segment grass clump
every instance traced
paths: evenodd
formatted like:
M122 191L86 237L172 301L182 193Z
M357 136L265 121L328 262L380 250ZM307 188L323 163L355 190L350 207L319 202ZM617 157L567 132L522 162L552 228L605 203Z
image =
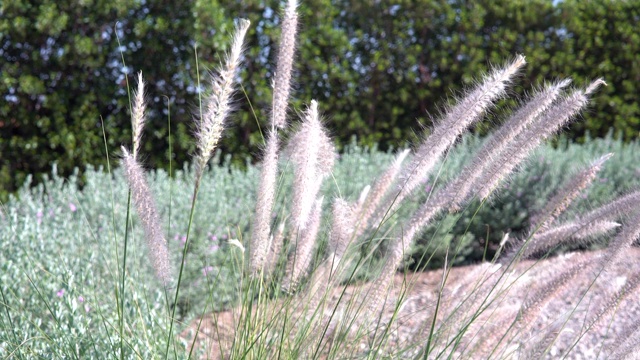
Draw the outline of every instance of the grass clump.
M622 154L634 154L635 143L626 148L609 138L585 146L567 145L564 151L541 145L578 116L604 81L600 79L570 90L568 79L543 85L513 113L491 137L482 140L463 134L508 93L527 63L521 54L488 74L444 112L413 153L408 150L385 154L354 148L339 158L321 119L321 105L312 99L294 127L287 115L297 27L296 1L285 4L271 112L261 165L241 172L226 165L206 170L231 111L248 21L239 20L225 65L214 75L196 123L197 152L192 167L170 176L158 170L149 176L142 170L139 151L145 119L144 82L140 74L132 108L133 149L122 148L121 169L109 175L88 171L86 189L78 193L73 177L66 185L57 177L33 190L23 189L1 215L4 223L2 300L1 353L26 358L52 353L64 358L109 355L114 357L315 358L357 358L534 357L592 351L582 340L602 329L602 321L640 285L640 271L631 270L617 289L606 288L613 269L624 272L627 251L640 236L637 184L613 174L616 168L637 159L609 155L613 147ZM441 265L443 272L427 305L416 303L417 278L406 272L400 281L396 274L411 254L417 269ZM575 243L584 245L611 234L610 246L600 254L558 259L542 270L533 268L554 250ZM452 263L474 260L474 241L482 234L471 227L482 219L502 240L490 249L490 236L485 237L481 264L464 276L453 276ZM598 174L627 183L628 192L609 199L596 207L592 205L606 196ZM557 153L589 165L564 179L566 165ZM632 325L624 323L614 330L624 335L624 349L634 349ZM529 158L533 169L515 172ZM576 327L580 329L573 338L562 331ZM564 296L571 300L568 308L557 303ZM139 237L146 238L146 247L139 246ZM585 310L588 316L573 316Z

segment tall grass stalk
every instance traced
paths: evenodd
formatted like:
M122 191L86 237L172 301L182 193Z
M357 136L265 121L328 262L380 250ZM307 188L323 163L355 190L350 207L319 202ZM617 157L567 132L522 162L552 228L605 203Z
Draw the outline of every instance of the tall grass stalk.
M144 115L144 82L140 71L139 76L137 99L141 103L132 104L132 99L128 77L125 73L125 79L129 106L131 117L132 132L133 138L134 157L136 159L143 128L145 120ZM129 233L129 226L131 199L131 191L128 192L127 199L127 210L125 228L121 277L120 294L116 286L116 301L119 306L118 311L119 315L120 355L121 360L124 359L124 328L125 324L124 309L124 298L127 256ZM126 69L126 64L123 52L120 51L122 66ZM119 37L116 32L116 38L120 49L122 49ZM116 247L116 258L119 258L117 251L118 247ZM108 157L107 162L109 163Z
M173 327L183 273L187 249L189 244L191 228L199 189L205 167L211 156L221 136L224 126L224 122L232 109L231 105L235 79L237 75L238 67L242 53L244 38L250 24L248 20L241 19L238 23L232 41L231 49L227 58L226 67L220 70L218 75L212 75L212 88L211 93L206 102L206 109L199 121L199 125L196 134L198 153L196 157L196 174L189 218L179 271L177 283L175 289L174 306L172 310L165 353L167 357L173 333Z
M273 81L273 96L270 123L270 130L267 136L266 146L264 150L263 165L258 193L252 230L252 241L250 247L250 265L253 278L262 277L266 263L276 262L273 258L269 259L271 250L274 246L279 252L279 239L275 239L271 233L271 213L275 201L279 145L278 130L286 129L287 123L286 114L289 100L291 76L295 51L298 22L297 5L296 0L288 0L285 6L282 24L282 30L278 53L275 77Z

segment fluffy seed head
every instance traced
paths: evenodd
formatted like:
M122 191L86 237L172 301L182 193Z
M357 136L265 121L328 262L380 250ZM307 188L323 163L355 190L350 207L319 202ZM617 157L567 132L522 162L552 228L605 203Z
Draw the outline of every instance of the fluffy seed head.
M339 198L334 201L332 212L332 224L331 233L329 241L329 247L331 252L334 253L338 261L344 256L350 243L352 240L354 228L353 228L355 221L353 208L343 199Z
M508 256L509 260L520 253L521 258L526 259L536 254L543 253L557 247L561 244L578 244L585 243L600 236L611 232L618 228L621 224L611 221L603 220L589 223L577 222L571 222L553 227L547 230L535 234L527 241L522 241L520 246L513 249Z
M250 270L254 276L258 275L263 269L269 249L269 244L271 213L275 199L277 175L278 153L278 139L275 133L271 133L268 139L262 164L260 183L258 191L255 212L254 221L252 225L252 235L250 251Z
M282 129L286 127L286 113L290 90L291 75L295 50L298 21L298 16L296 10L297 5L295 0L289 0L285 6L284 15L282 22L282 32L279 47L275 77L273 83L273 99L271 119L272 131L277 128Z
M516 326L525 333L535 324L535 320L544 307L558 294L567 287L574 278L589 265L589 258L585 257L577 260L571 267L564 269L549 282L544 286L534 292L522 305L519 316L516 322Z
M599 326L602 326L602 322L611 314L616 311L617 308L620 303L625 297L635 293L640 285L640 272L637 271L627 278L623 287L607 299L607 301L601 306L599 310L593 313L587 322L586 330Z
M446 193L453 199L449 210L453 212L461 210L462 205L469 199L471 188L476 180L482 176L485 170L489 167L491 163L499 159L501 154L509 147L512 141L517 135L521 133L539 118L540 114L547 110L558 97L561 93L562 89L570 83L570 80L564 80L557 83L549 85L538 93L511 116L489 139L478 152L470 164L466 166L456 180L447 186Z
M610 242L606 253L601 262L601 268L609 268L619 261L620 257L624 254L627 249L640 239L640 210L636 210L636 211L625 224L621 232L614 238Z
M584 95L586 96L590 95L602 86L607 86L607 84L602 78L598 78L587 86L584 91Z
M236 29L232 42L231 49L227 56L225 66L221 69L217 75L212 76L212 90L210 95L206 100L206 106L203 118L199 120L196 134L198 153L196 159L197 168L196 179L201 178L204 168L209 160L221 137L225 120L232 110L232 96L234 89L234 84L242 52L243 42L250 23L248 20L241 19L238 23Z
M547 203L543 210L533 218L531 222L534 226L532 227L542 230L546 229L555 219L565 211L573 200L586 188L591 184L604 164L613 154L610 153L601 157L595 161L588 167L574 176L570 177L570 179Z
M283 246L285 230L285 223L283 220L279 225L274 234L271 238L269 242L270 246L267 258L264 265L264 274L270 274L274 271L281 253Z
M504 151L499 160L493 162L486 170L483 177L477 179L473 187L482 199L488 198L498 184L510 173L536 148L545 140L572 120L588 103L589 99L587 95L596 89L603 81L599 79L590 84L586 90L577 90L554 105L542 115L540 121L538 121L530 128L518 135L513 141L509 149Z
M359 208L361 208L364 204L368 197L370 190L371 192L371 187L370 185L366 185L361 192L358 199L357 206Z
M359 220L363 226L358 229L358 236L367 226L371 228L380 224L388 210L387 206L387 202L382 202L385 196L394 196L397 194L388 194L389 190L396 180L402 168L402 164L410 152L410 149L405 149L397 155L395 160L383 174L377 179L372 188L368 197L361 208Z
M292 231L303 230L307 224L317 195L324 178L332 169L335 159L335 149L320 121L317 103L313 100L304 114L302 123L299 130L290 139L287 150L294 167L293 201L291 211Z
M369 322L369 325L372 325L371 321L377 318L378 314L384 309L387 296L395 274L407 253L403 250L409 248L410 242L406 245L404 237L400 237L394 245L388 249L384 260L384 264L379 275L370 285L368 291L364 291L361 301L366 312L363 317L365 323Z
M145 83L142 76L142 72L138 72L138 85L136 90L134 93L134 100L132 112L133 153L133 158L137 160L141 141L142 133L146 120L145 86Z
M640 191L636 191L620 197L589 212L581 217L581 221L586 223L589 222L594 222L600 220L615 219L620 217L625 214L634 212L640 208Z
M131 192L132 200L143 228L148 249L152 264L158 277L166 287L172 281L172 270L168 248L162 230L160 218L157 212L157 208L154 200L145 178L144 172L132 155L122 146L123 156L123 167L126 179L129 185Z
M400 203L429 176L430 171L443 154L468 127L479 120L484 113L495 101L504 96L508 85L517 72L526 62L524 56L518 55L516 59L503 68L495 71L488 76L482 83L448 111L444 118L437 124L432 133L418 149L416 155L413 160L403 173L403 180L400 185L400 193L395 201L396 206Z
M308 226L304 229L297 232L297 238L290 240L295 243L295 248L288 261L286 269L285 278L283 282L283 288L287 291L291 292L295 291L300 281L307 273L313 257L313 252L321 221L323 197L320 197L314 204L311 214Z

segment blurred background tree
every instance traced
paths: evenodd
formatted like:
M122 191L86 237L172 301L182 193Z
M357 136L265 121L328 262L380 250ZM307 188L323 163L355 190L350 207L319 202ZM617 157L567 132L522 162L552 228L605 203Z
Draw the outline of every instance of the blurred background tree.
M238 111L233 117L221 149L241 164L248 157L256 160L262 140L258 124L264 124L269 108L281 3L277 1L153 0L65 0L17 0L0 2L0 94L0 200L23 183L28 174L34 174L36 182L56 162L60 173L69 175L74 168L107 163L101 130L104 125L110 155L116 155L119 145L131 142L126 76L141 70L148 82L149 118L143 149L148 167L168 167L168 116L170 112L174 162L179 168L193 152L191 122L198 105L194 47L197 43L202 85L209 81L205 69L214 70L224 55L235 17L251 19L241 90L237 97ZM355 135L364 144L378 143L383 150L411 142L439 113L439 105L451 100L493 64L501 64L516 53L526 54L529 64L514 91L523 94L546 79L572 77L578 86L595 77L604 77L610 85L599 93L590 112L584 114L585 121L572 126L568 136L580 142L588 131L593 136L602 136L612 129L628 140L638 137L640 113L637 97L640 80L640 38L634 28L640 21L640 1L558 1L546 0L518 1L404 0L385 2L366 0L343 1L315 0L300 4L301 20L291 119L311 99L318 100L337 141L342 145ZM487 125L475 129L484 134Z

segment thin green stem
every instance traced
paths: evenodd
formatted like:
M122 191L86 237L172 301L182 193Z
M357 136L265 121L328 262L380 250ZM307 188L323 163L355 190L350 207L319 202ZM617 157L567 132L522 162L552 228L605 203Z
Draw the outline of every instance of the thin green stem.
M186 234L186 238L185 243L183 247L180 268L178 276L178 280L176 286L175 295L173 304L173 308L171 313L170 322L167 341L165 352L165 359L167 358L171 341L173 334L173 325L175 321L175 315L178 304L179 292L183 274L186 256L190 240L190 235L193 219L195 213L196 201L199 189L201 178L198 178L195 185L193 195L190 212L188 225Z
M11 315L9 311L8 302L5 296L5 294L2 286L0 286L0 295L2 296L3 306L5 310L11 331L12 336L13 334L14 343L18 345L18 338L15 332L15 329ZM21 357L20 347L16 345L16 351L18 352L18 356ZM4 322L3 320L3 324L4 326Z
M131 202L131 192L129 189L127 200L127 208L125 220L125 229L124 244L123 257L121 277L120 296L120 303L119 308L120 322L119 326L120 334L120 354L121 360L124 360L124 349L123 345L124 333L124 324L125 320L124 301L125 286L126 272L126 265L128 244L129 234L130 216Z
M197 90L198 94L199 110L200 119L201 121L204 117L203 112L202 99L202 95L200 79L199 66L199 60L197 50L197 42L194 46L194 52L196 65L195 70L196 68L196 74Z
M125 320L124 303L125 283L126 273L126 266L127 252L129 233L130 212L131 202L131 191L129 190L128 194L126 218L125 223L125 232L122 269L122 276L120 294L119 324L120 334L120 359L124 360L124 345L123 341L124 337L124 324ZM125 79L128 99L129 111L133 115L130 85L128 80L128 76L125 72ZM119 49L123 48L117 31L114 31L118 44ZM126 63L123 52L121 49L120 54L123 67L126 68Z

